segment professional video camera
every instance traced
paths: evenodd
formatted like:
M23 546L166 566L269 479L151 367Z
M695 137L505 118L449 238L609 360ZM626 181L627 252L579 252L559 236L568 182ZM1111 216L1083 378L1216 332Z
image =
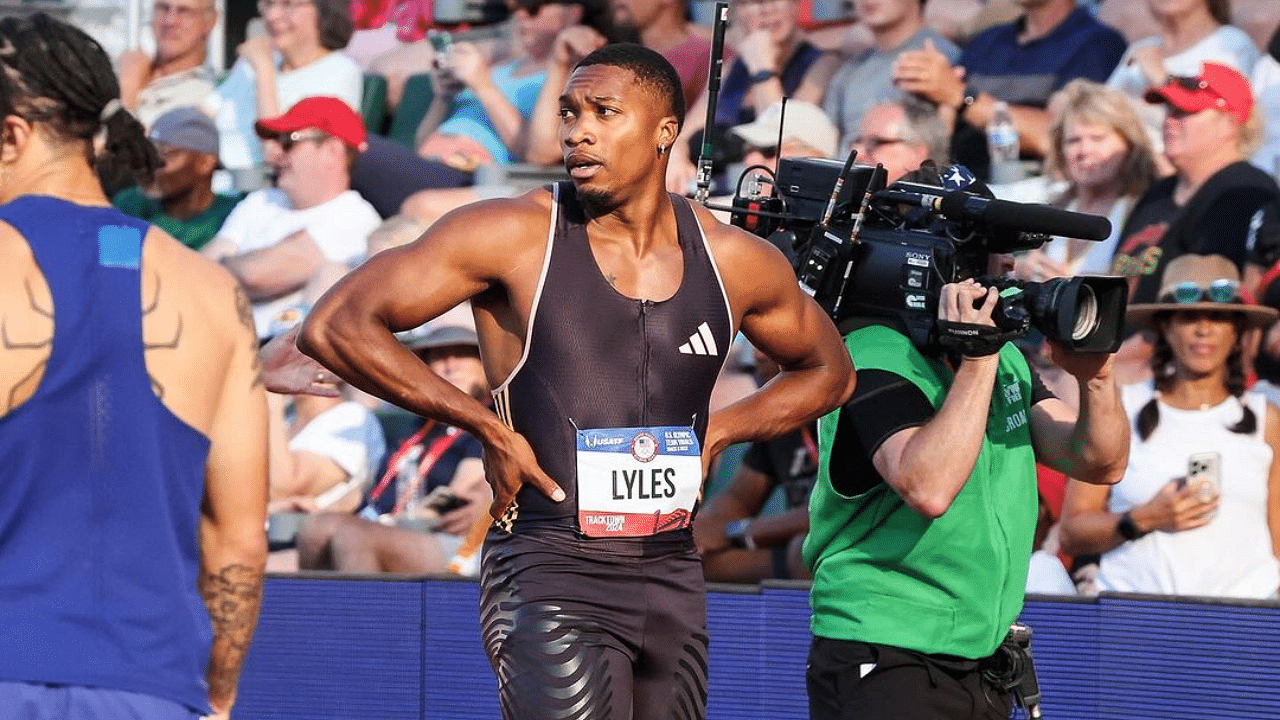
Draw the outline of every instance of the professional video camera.
M760 165L744 171L733 201L732 222L770 240L791 258L800 283L844 330L853 321L886 321L909 336L919 348L936 348L957 338L955 326L940 332L937 310L941 285L969 278L1001 291L994 315L1000 340L1024 337L1033 326L1048 338L1080 352L1112 352L1119 347L1128 290L1124 279L1112 277L1075 277L1028 283L988 274L989 255L1039 248L1052 234L1100 241L1111 232L1107 219L1044 206L998 200L962 166L951 166L940 174L927 163L920 173L927 182L900 181L886 186L884 168L854 164L852 154L845 163L822 159L781 158L775 172ZM768 193L759 188L766 182L773 186ZM743 178L752 186L743 192Z

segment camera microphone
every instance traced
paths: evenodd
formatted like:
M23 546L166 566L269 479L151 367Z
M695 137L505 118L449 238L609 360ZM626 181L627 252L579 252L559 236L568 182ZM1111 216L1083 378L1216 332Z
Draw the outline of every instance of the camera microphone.
M976 220L992 226L1016 228L1024 232L1043 234L1097 241L1106 239L1111 234L1111 222L1105 217L1083 214L1041 205L1034 205L986 198L962 191L953 191L942 196L937 206L925 205L934 208L953 220Z

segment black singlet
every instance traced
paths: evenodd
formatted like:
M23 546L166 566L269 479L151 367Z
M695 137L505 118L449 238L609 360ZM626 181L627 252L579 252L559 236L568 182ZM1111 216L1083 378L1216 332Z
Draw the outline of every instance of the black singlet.
M584 225L585 219L571 182L553 185L552 231L528 327L524 355L508 380L493 393L499 415L531 443L541 468L559 483L568 497L562 503L552 503L536 489L526 488L517 495L517 511L507 514L516 524L551 521L558 525L576 526L576 429L678 425L693 426L700 443L704 439L710 395L730 347L733 332L726 293L698 222L687 199L672 195L683 259L683 278L677 291L665 301L637 300L618 293L603 275L593 256Z

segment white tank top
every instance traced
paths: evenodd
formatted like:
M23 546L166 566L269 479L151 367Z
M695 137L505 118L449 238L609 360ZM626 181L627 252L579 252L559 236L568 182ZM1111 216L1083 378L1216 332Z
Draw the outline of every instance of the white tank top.
M1268 476L1274 452L1265 440L1267 400L1259 393L1245 392L1242 398L1229 397L1217 406L1203 410L1180 410L1158 401L1160 423L1145 442L1133 433L1128 466L1124 478L1111 489L1108 509L1119 514L1147 501L1172 479L1186 474L1188 456L1195 452L1216 451L1222 455L1222 494L1217 516L1204 527L1173 533L1156 531L1134 541L1125 542L1102 556L1098 580L1099 590L1110 591L1248 598L1274 598L1280 581L1280 567L1273 553L1267 518ZM1155 395L1152 382L1124 386L1121 397L1132 426L1138 412ZM1257 416L1257 430L1247 435L1229 431L1243 415L1243 401Z

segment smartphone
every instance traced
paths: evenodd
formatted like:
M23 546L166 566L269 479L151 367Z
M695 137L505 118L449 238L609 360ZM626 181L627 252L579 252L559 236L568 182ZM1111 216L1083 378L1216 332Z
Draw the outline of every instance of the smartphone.
M1221 491L1221 453L1214 451L1195 453L1189 456L1185 485L1196 489L1202 502L1206 502L1220 495Z

